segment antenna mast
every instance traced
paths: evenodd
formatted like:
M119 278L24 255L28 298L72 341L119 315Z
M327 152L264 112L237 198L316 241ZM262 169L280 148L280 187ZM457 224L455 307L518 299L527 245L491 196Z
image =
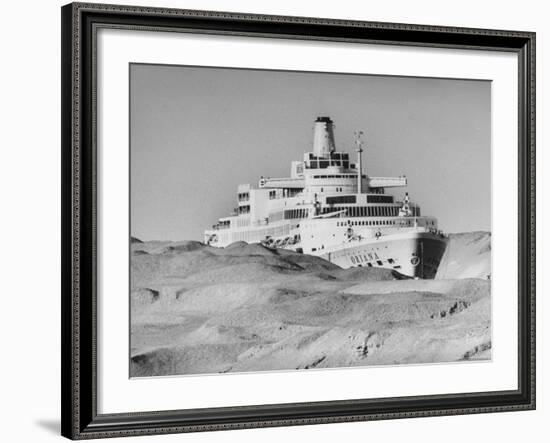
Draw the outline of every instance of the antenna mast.
M363 146L363 142L361 138L364 134L363 131L355 131L355 143L357 147L356 151L358 154L357 170L358 170L357 186L357 190L358 194L362 194L362 158Z

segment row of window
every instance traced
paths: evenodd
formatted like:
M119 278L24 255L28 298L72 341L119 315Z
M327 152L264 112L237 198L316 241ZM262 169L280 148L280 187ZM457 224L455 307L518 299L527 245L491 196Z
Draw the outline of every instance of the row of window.
M330 205L331 204L356 204L356 195L346 195L344 196L334 196L326 198L326 203ZM367 195L367 203L393 203L393 197L389 195Z
M393 196L389 195L367 195L367 202L370 203L393 203Z
M348 217L397 217L399 214L399 207L395 206L353 206L349 207L323 207L321 210L321 214L328 214L334 212L345 210ZM308 217L308 209L293 209L284 211L284 219L289 219L304 218ZM415 216L420 216L420 208L416 207L411 207L412 215Z
M357 178L357 174L338 174L336 175L313 175L314 180L315 179L331 179L336 178L340 179L345 178L352 178L356 179ZM363 178L366 178L366 175L363 175Z
M238 209L238 214L245 214L250 213L250 205L245 205L243 206L239 206Z
M352 206L350 207L338 207L322 208L322 213L324 214L339 211L346 210L346 216L353 217L374 217L385 216L396 217L399 213L399 207L395 206ZM411 209L413 213L412 215L419 216L420 212L418 207L412 207Z
M294 209L290 210L285 210L284 213L284 219L298 219L307 218L308 216L308 209Z
M330 166L337 166L345 168L343 169L348 169L349 167L349 161L328 160L324 160L316 161L312 160L314 161L308 161L305 166L311 169L322 169L327 168Z
M220 221L216 224L211 227L216 230L221 229L228 229L230 226L230 221L228 220L223 220L225 221Z
M282 197L286 198L290 198L295 196L301 192L303 190L300 188L283 188L281 192ZM277 196L277 192L276 190L273 190L269 191L269 199L274 199L278 198Z
M342 196L332 196L326 197L326 203L330 205L331 204L355 204L356 202L356 196L354 195L346 195Z
M328 156L332 159L337 159L348 160L349 158L349 153L331 151ZM308 157L310 161L311 160L320 160L326 158L324 157L319 157L314 155L314 153L309 153Z
M402 220L373 220L355 221L337 222L337 227L358 226L396 226L394 225L401 226L413 226L413 221L409 219L404 219Z
M368 267L372 267L374 265L368 260L373 260L373 258L372 257L368 257L365 255L359 255L355 256L351 256L350 259L352 263L352 264L361 266L364 262ZM376 260L376 264L379 266L383 266L383 261L381 260ZM391 264L394 263L394 260L390 258L387 262Z
M243 193L238 193L238 201L240 202L244 201L248 201L249 199L249 193L247 192Z

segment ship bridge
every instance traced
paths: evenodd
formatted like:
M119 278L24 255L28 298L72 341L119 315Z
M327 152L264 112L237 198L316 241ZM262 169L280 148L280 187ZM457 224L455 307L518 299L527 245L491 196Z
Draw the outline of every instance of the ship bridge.
M363 132L357 132L358 139L357 144L358 159L355 163L350 160L350 154L346 152L339 152L335 150L334 123L330 117L317 117L314 124L313 151L304 153L303 161L292 161L290 177L266 178L262 177L259 182L259 188L265 189L282 190L281 196L294 196L301 192L312 194L339 194L384 193L385 188L394 187L403 187L407 185L406 176L392 177L370 177L362 172L362 143L359 139Z

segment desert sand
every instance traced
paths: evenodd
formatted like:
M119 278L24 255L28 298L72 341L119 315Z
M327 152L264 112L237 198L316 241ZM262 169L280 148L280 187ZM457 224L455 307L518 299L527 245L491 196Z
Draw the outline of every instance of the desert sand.
M491 358L490 233L475 232L450 235L450 243L435 280L413 280L387 269L359 268L344 270L320 258L281 250L271 250L257 244L236 243L224 249L216 249L197 242L143 242L132 238L131 282L131 377L167 375L302 369L466 361Z

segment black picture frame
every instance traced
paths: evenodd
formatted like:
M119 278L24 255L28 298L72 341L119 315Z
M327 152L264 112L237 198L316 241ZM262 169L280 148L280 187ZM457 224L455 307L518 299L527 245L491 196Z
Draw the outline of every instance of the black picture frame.
M62 87L62 331L62 435L72 439L112 437L274 426L279 426L523 410L535 409L535 33L527 32L368 22L298 17L272 16L97 4L71 3L61 9ZM519 378L518 390L376 399L364 399L303 403L110 414L97 414L96 329L96 247L96 190L97 178L95 124L95 79L94 64L96 31L99 27L209 33L330 41L506 51L516 53L519 59L518 87L519 109L519 183L518 309Z

